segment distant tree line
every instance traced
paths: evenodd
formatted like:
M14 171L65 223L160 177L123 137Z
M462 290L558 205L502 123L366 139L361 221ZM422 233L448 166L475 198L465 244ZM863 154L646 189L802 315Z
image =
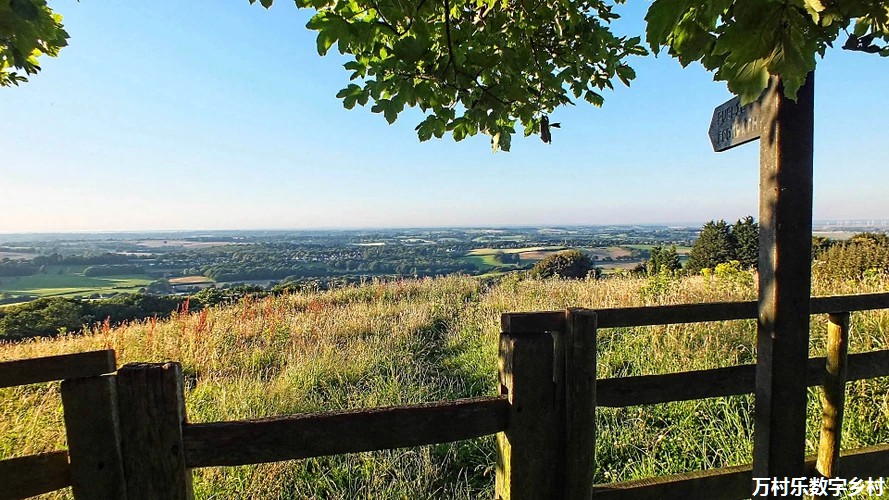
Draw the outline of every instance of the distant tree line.
M110 299L100 300L85 300L69 298L42 298L23 304L0 309L0 340L18 340L26 338L54 336L64 332L76 332L86 327L107 321L111 324L118 324L126 321L139 320L154 316L165 318L181 307L186 298L170 296L158 296L143 294L122 294ZM200 303L189 304L193 308L201 307Z
M54 253L47 255L41 255L34 257L30 262L38 266L61 265L94 265L127 264L131 262L135 257L131 255L107 252L96 254L74 255L64 256L58 253Z
M13 260L4 259L3 261L0 261L0 276L10 277L19 276L26 276L36 274L40 271L40 266L35 265L27 261Z

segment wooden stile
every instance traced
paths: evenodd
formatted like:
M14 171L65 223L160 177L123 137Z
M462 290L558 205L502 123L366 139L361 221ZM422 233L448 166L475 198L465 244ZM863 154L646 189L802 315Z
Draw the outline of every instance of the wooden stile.
M115 355L113 349L28 359L0 362L0 387L8 387L73 378L90 377L114 372L116 368Z
M77 500L98 499L126 499L126 494L120 440L117 383L114 375L66 380L61 383L61 394L63 403L65 426L71 465L72 490Z
M594 481L595 461L596 426L595 412L597 399L596 362L596 313L590 310L578 309L571 309L566 312L565 359L565 402L566 408L565 437L565 498L569 500L587 500L591 498Z
M488 397L427 404L280 417L248 421L189 424L182 429L187 467L230 466L269 462L448 442L493 434L506 429L509 405L505 397Z
M36 455L7 459L0 461L0 498L7 500L14 500L27 498L71 486L71 473L68 460L68 453L64 451L55 451Z
M181 367L178 363L153 364L145 363L127 364L119 370L117 375L121 438L127 496L129 500L152 500L156 499L177 500L189 500L193 499L191 471L186 469L181 427L185 421Z
M553 338L549 333L513 334L507 331L500 336L500 366L501 392L509 398L510 405L507 430L497 435L498 440L495 497L501 500L526 500L554 499L562 496L558 479L562 472L558 447L562 433L559 409L557 405L558 392L554 379L554 353ZM503 326L522 327L504 315Z
M822 399L823 408L822 425L817 460L817 469L820 474L828 478L837 476L838 472L837 466L840 453L845 397L845 386L847 374L847 356L850 320L850 313L829 314L828 328L826 366L823 388Z

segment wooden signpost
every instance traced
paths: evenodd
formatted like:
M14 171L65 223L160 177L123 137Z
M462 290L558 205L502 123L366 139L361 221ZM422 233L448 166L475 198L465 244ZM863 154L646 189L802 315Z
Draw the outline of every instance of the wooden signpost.
M781 81L775 77L762 97L754 103L742 107L736 97L715 110L709 133L715 152L723 151L760 138L759 279L753 477L804 477L804 467L806 408L806 363L808 358L811 269L813 148L813 98L814 74L810 73L795 102L784 96Z
M738 96L715 108L708 132L712 146L715 152L721 152L760 138L762 126L763 112L762 108L763 98L743 106Z

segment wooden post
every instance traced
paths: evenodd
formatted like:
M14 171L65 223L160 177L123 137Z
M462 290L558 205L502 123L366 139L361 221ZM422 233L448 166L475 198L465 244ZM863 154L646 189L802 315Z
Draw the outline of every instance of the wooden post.
M61 385L61 392L70 461L73 496L78 500L93 499L126 499L126 494L120 440L117 385L114 375L64 380Z
M507 430L497 435L498 448L495 497L500 500L525 500L556 499L562 496L558 477L563 471L560 462L559 442L562 435L560 413L557 402L560 397L554 379L554 345L552 335L546 332L532 333L510 333L520 331L514 320L511 325L507 314L503 314L504 329L500 342L500 367L501 393L508 396L510 404L509 418Z
M843 421L847 364L848 339L850 324L850 312L829 314L826 361L826 371L822 394L823 416L816 467L823 476L828 478L839 477L837 467L841 446L842 423Z
M181 367L179 363L152 364L138 363L125 365L118 372L118 391L122 450L128 500L150 499L187 500L193 499L191 473L186 469L182 436L182 426L185 421Z
M813 102L814 74L810 73L795 102L785 97L781 80L775 77L763 100L764 116L761 142L759 283L753 477L804 477L806 386L806 363L808 356L811 270L813 148Z
M565 428L566 500L590 500L593 493L595 462L596 424L595 414L596 404L596 352L597 318L595 312L582 309L569 309L566 314L567 329L565 343L565 366L566 419Z

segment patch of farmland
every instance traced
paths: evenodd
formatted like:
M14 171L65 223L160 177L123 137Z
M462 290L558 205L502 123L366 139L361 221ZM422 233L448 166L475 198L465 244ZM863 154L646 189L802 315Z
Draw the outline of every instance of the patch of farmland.
M152 239L136 241L136 245L148 248L163 248L167 247L184 248L203 248L216 246L239 245L245 244L246 243L227 241L196 241L169 239L168 240Z
M498 249L496 248L480 248L469 251L468 255L491 255L499 253L512 254L521 254L526 252L547 251L558 251L568 249L563 246L537 246L535 247L513 248Z
M550 255L558 252L564 250L564 248L558 248L560 249L544 250L540 250L528 251L519 253L520 259L524 261L538 261L543 259Z
M185 276L181 277L171 278L167 281L172 285L190 285L210 283L214 281L206 276L194 275L192 276Z
M14 295L30 295L42 297L58 296L89 295L96 293L133 292L151 283L152 279L146 275L125 275L94 277L88 277L77 274L39 274L30 276L14 277L6 277L0 280L0 292L4 292Z

